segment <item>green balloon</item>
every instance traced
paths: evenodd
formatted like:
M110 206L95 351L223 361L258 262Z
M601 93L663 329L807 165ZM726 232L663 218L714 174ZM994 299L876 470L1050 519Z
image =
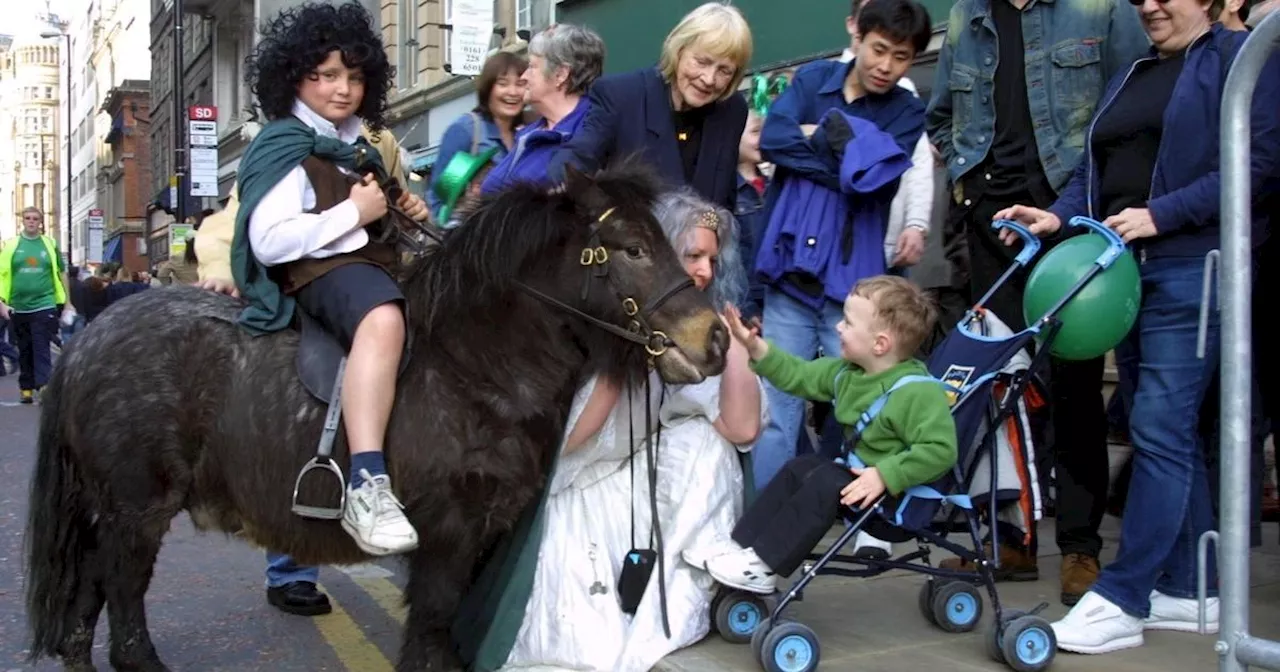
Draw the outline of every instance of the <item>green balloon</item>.
M1052 355L1067 360L1087 360L1102 356L1121 342L1134 326L1141 301L1141 285L1139 269L1131 251L1126 249L1109 268L1098 273L1056 314L1062 325L1050 347ZM1046 315L1095 264L1108 246L1108 242L1102 235L1090 233L1073 237L1059 244L1045 254L1030 272L1023 298L1023 315L1028 325L1034 324Z

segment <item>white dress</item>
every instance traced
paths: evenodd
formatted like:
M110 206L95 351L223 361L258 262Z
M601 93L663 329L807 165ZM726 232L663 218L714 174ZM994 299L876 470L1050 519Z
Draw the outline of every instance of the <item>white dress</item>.
M626 391L598 434L577 451L562 457L551 483L545 527L532 593L519 634L504 670L590 670L627 672L648 670L669 653L699 641L708 633L714 582L705 571L689 565L680 557L683 550L707 548L726 541L742 512L743 478L737 451L711 424L719 417L719 376L695 385L669 386L660 409L654 404L653 423L662 425L658 451L657 504L665 549L667 608L672 637L663 634L656 569L634 618L620 610L616 586L625 552L636 547L649 548L650 511L647 469L647 442L636 445L633 494L629 455L628 396ZM644 388L632 391L632 420L638 444L645 436ZM594 378L577 393L570 416L571 429L595 386ZM656 376L651 387L655 403L660 393ZM633 511L635 517L636 543L631 539ZM761 392L762 416L765 395Z

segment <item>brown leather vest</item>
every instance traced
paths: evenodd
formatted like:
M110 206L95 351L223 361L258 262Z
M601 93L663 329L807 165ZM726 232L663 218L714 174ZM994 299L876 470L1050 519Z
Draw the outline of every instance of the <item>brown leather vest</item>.
M353 263L372 263L391 273L396 261L395 245L373 241L378 225L369 225L368 230L371 237L370 242L358 250L321 259L305 258L276 267L276 280L285 293L294 294L310 282L340 266ZM347 178L333 163L310 155L301 164L315 194L315 207L308 212L320 213L337 205L349 197L351 186Z

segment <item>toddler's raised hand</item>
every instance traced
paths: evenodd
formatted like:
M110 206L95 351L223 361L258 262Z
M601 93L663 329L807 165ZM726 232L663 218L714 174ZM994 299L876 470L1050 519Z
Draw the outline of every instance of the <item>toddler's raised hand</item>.
M768 343L759 334L759 329L744 323L740 311L732 303L726 303L724 310L724 319L732 337L744 346L752 360L760 360L768 354Z

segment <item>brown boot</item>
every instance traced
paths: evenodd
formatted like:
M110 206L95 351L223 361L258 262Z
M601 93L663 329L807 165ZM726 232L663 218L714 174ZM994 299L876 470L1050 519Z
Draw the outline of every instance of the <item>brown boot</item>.
M1091 587L1098 577L1100 570L1099 563L1096 557L1081 553L1070 553L1063 556L1061 570L1061 600L1064 605L1074 606Z
M1039 577L1036 557L1024 550L1001 544L1000 549L999 561L1000 567L994 570L993 575L995 581L1000 582L1008 581L1015 582L1037 581ZM939 568L955 571L977 572L977 568L974 563L958 558L949 558L939 562ZM992 545L988 542L983 545L984 553L988 558L992 556Z

